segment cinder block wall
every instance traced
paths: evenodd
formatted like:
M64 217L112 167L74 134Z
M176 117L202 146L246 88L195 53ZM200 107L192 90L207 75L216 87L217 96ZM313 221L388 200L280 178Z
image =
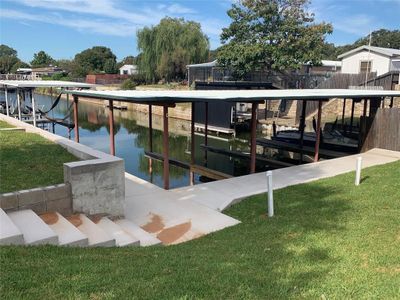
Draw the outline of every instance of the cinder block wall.
M0 119L16 126L24 128L28 132L35 133L58 144L77 157L82 160L64 164L64 182L70 185L72 201L72 210L75 212L80 212L88 214L106 213L115 216L121 216L124 214L125 192L125 168L123 159L105 153L56 135L13 118L0 114ZM34 208L40 210L40 203Z
M49 211L56 211L65 216L68 216L72 214L72 200L71 185L68 183L48 186L8 193L0 194L0 207L6 212L26 209L30 209L39 214Z

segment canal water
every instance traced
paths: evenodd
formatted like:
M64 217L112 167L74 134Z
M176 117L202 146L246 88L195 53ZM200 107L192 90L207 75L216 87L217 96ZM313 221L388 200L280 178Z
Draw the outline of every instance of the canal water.
M148 114L131 110L114 110L115 124L115 136L116 156L123 158L125 162L125 168L127 172L162 187L163 183L163 166L161 161L152 160L152 172L149 172L149 158L145 156L144 151L149 150L149 139ZM108 109L98 104L79 101L79 121L80 143L101 151L109 153ZM190 121L169 118L169 149L170 157L185 162L190 162ZM213 153L209 151L207 155L207 167L228 174L236 176L249 173L249 161L234 158L224 155ZM249 152L248 133L241 134L235 139L226 136L214 137L209 135L208 145L228 150ZM189 171L175 166L170 166L170 189L189 185ZM162 153L162 116L153 115L153 152ZM70 114L71 102L61 99L59 105L49 113L49 117L62 118ZM205 164L204 151L200 146L204 142L204 135L195 135L196 154L196 164L201 165ZM40 109L44 111L48 110L57 96L51 97L46 95L36 94L35 98ZM68 138L68 128L55 124L54 129L55 134ZM207 180L196 176L195 184ZM74 139L73 129L69 138ZM70 123L73 121L72 113ZM51 131L54 130L49 126Z

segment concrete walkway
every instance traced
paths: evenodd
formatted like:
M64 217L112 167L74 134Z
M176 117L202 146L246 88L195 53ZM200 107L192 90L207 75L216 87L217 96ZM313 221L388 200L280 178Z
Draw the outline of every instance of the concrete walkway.
M239 223L239 221L225 215L221 211L244 198L262 193L267 192L265 172L254 174L167 191L129 174L126 174L126 198L125 217L160 239L166 244L173 244L183 242ZM276 189L329 177L349 172L355 169L356 159L360 154L341 158L280 169L273 171L273 182ZM378 149L373 149L361 155L363 159L363 168L392 162L400 159L400 152Z

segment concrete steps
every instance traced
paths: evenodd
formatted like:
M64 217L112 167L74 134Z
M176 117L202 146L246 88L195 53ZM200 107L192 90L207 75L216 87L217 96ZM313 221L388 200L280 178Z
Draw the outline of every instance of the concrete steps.
M58 236L60 246L79 246L83 247L88 245L88 237L85 235L77 228L60 214L56 212L50 212L39 215L42 219Z
M111 247L116 245L115 239L98 226L87 217L83 214L77 214L69 217L66 219L70 222L84 234L88 237L88 246L95 247Z
M140 246L150 246L162 244L160 243L162 242L151 234L147 232L137 225L130 221L126 219L121 219L114 222L121 227L124 231L138 238L140 242Z
M8 214L8 215L11 220L21 232L23 234L24 240L26 245L32 245L47 244L58 245L58 237L54 231L36 214L31 210L22 210L20 211L12 212Z
M131 232L126 231L123 227L120 226L106 217L102 217L96 224L98 226L106 232L106 233L114 238L117 246L121 247L124 246L139 246L140 244L140 240Z
M0 245L20 245L24 244L24 240L23 236L21 232L8 216L1 208L0 211Z

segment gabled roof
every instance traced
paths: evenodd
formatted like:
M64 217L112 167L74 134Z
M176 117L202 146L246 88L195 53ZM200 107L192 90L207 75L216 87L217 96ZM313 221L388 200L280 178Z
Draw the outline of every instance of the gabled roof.
M349 56L353 54L364 50L373 52L390 57L395 57L400 56L400 49L387 48L364 45L344 53L338 56L339 59Z

